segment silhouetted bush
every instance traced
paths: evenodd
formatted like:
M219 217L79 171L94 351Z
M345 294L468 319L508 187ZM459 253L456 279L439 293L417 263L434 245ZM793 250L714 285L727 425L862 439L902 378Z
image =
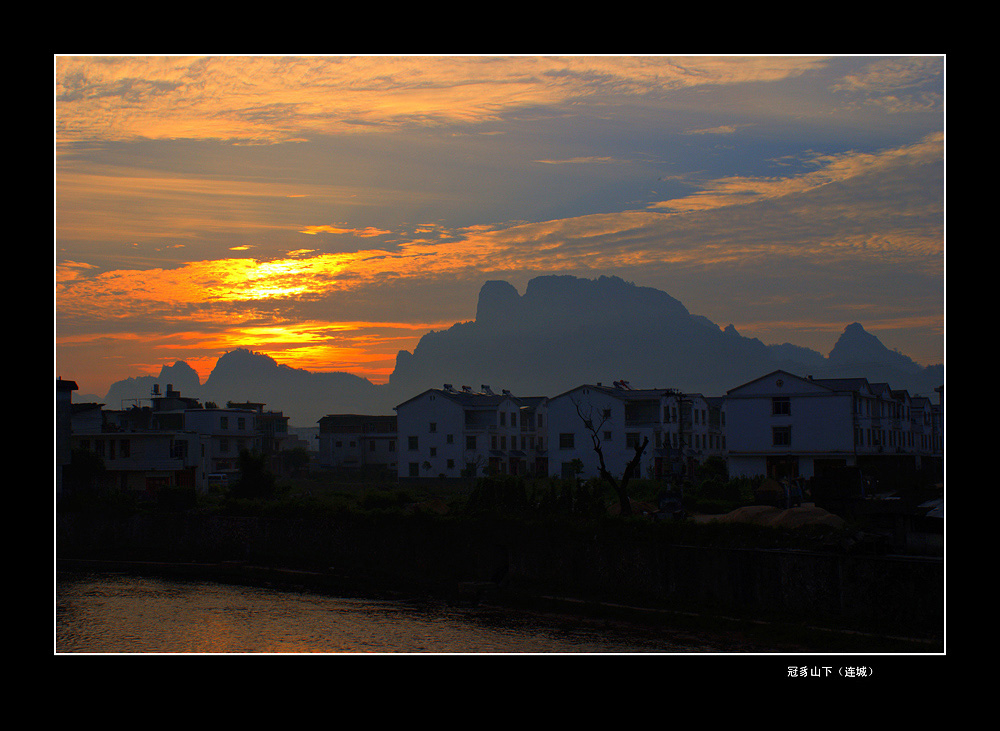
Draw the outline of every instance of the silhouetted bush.
M510 476L491 476L477 479L465 505L465 511L472 513L517 514L526 512L528 508L528 502L524 479L520 477Z
M169 511L193 509L198 503L197 490L193 487L165 487L159 489L156 496L157 500L157 508Z
M265 455L242 450L239 455L238 462L239 473L237 478L230 488L231 495L235 498L275 498L278 494L276 478L267 468Z

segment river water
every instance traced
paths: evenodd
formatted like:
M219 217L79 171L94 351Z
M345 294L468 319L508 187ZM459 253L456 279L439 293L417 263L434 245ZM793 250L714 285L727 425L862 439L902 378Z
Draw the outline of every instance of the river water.
M436 602L348 598L197 581L184 581L113 573L91 574L59 574L56 580L55 653L199 653L428 653L451 654L482 653L714 653L755 651L732 638L700 636L667 628L478 606L458 607Z

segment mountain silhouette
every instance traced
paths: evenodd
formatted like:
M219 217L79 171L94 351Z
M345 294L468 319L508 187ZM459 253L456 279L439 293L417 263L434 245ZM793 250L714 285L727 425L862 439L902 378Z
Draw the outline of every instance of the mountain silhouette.
M888 349L858 323L848 325L828 355L787 343L772 346L740 335L732 325L721 328L704 317L691 314L681 302L662 291L603 276L593 280L567 276L542 276L530 280L523 296L506 281L488 281L480 289L475 320L424 334L413 351L399 351L388 385L376 385L359 376L340 372L311 372L278 364L267 355L242 349L222 355L203 386L183 361L162 369L159 378L131 378L113 385L105 401L113 409L124 398L148 398L153 383L170 383L183 394L225 405L226 401L264 403L267 409L284 411L293 426L312 426L326 413L391 413L395 405L427 389L447 383L479 389L483 384L524 396L554 396L583 383L610 382L623 379L640 388L675 388L712 397L778 368L815 377L864 377L873 382L886 381L894 388L930 396L943 381L943 366L921 367L906 356Z
M199 398L202 389L199 376L196 371L183 361L177 361L173 366L163 365L159 377L147 376L133 377L113 383L102 402L110 409L128 408L134 400L149 399L155 387L159 387L162 393L169 386L187 396ZM89 397L81 397L79 401L96 400Z

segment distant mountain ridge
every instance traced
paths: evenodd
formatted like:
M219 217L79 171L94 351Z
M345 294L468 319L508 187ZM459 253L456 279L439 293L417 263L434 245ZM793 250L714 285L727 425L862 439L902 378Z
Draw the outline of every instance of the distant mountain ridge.
M389 385L375 385L363 377L341 372L311 372L279 364L269 356L242 349L223 354L204 384L184 361L163 367L159 377L130 378L113 384L104 401L112 409L129 399L148 398L154 383L164 389L168 383L185 395L225 405L227 401L264 403L267 409L284 411L294 426L311 426L328 413L392 413L393 406L426 389L448 384L507 388L517 395L557 395L580 384L624 379L641 388L670 387L714 397L777 368L815 377L864 377L873 382L887 382L894 388L930 396L943 381L943 365L924 367L885 346L858 323L848 325L828 355L791 344L770 345L740 335L731 324L722 329L706 318L689 313L682 303L661 290L637 286L613 276L591 280L568 276L542 276L530 280L523 296L507 281L488 281L481 287L475 320L423 335L413 352L399 351Z

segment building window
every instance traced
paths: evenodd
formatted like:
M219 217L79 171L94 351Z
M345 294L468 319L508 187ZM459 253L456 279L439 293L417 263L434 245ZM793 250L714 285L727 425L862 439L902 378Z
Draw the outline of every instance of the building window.
M408 473L410 477L419 477L419 463L411 462L408 467L409 471Z
M560 433L559 438L559 443L560 449L574 449L574 433Z
M639 433L631 432L633 433L626 433L626 447L630 449L634 449L639 443Z
M447 462L447 467L449 470L454 469L454 459L448 459Z
M120 440L120 450L119 450L121 458L126 458L130 457L130 442L128 439Z
M606 441L611 441L612 439L612 432L608 431L604 431L603 434L603 439Z
M395 440L390 440L388 443L388 451L390 452L394 452L395 450Z
M446 435L446 443L449 444L453 444L454 442L454 436L453 434L450 434Z
M241 430L245 430L246 428L246 419L243 417L239 417L238 420L238 429Z
M499 425L502 426L506 426L506 412L499 412Z
M408 450L414 451L418 449L418 436L408 436Z
M430 450L430 455L431 457L435 457L437 456L436 447L431 447Z
M772 442L773 446L789 446L791 443L791 427L787 426L780 427L772 427Z
M432 433L436 433L437 428L437 424L433 422L431 422L429 426L429 431Z
M790 401L788 397L772 397L772 415L790 415Z
M226 439L220 439L219 444L220 452L224 453L228 453L229 449L229 441Z
M228 430L228 424L229 422L228 417L224 416L220 418L220 428L223 430Z
M476 435L466 435L466 450L476 450Z
M370 441L369 444L369 451L371 452L375 452L376 450L376 445L375 441Z

